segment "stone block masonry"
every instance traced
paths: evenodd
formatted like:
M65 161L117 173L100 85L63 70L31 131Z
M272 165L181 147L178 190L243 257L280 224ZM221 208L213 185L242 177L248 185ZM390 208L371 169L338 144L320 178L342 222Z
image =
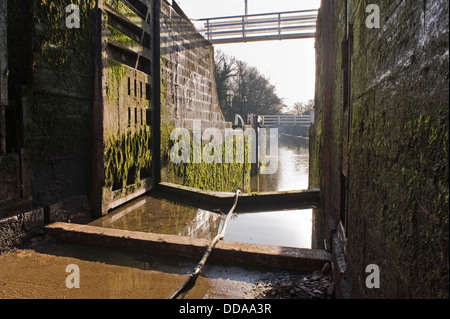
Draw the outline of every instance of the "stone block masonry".
M22 196L32 196L37 206L44 207L73 196L86 195L89 189L90 165L90 148L93 69L93 50L92 37L94 8L93 1L83 0L71 1L80 7L81 24L79 29L60 27L65 7L70 2L62 0L57 1L35 0L37 1L8 1L8 26L9 110L7 118L7 138L8 152L17 154L20 160L20 181Z
M200 35L192 24L177 5L170 6L163 2L161 9L161 75L162 83L161 88L163 97L162 101L163 113L170 114L170 118L175 127L185 128L192 130L192 120L201 120L203 128L213 127L224 128L228 125L225 121L219 105L214 74L214 47Z
M0 52L2 106L8 105L1 117L2 139L6 144L0 153L0 203L0 252L4 252L18 247L43 230L43 224L56 221L85 221L91 219L91 210L87 195L90 186L91 156L90 142L93 89L93 34L95 2L87 0L65 1L28 0L24 1L1 1L0 24L7 21L7 29L2 28ZM64 8L71 3L76 4L80 10L80 29L63 27ZM4 61L7 56L7 70Z
M324 212L327 218L320 223L327 242L343 254L335 257L335 278L341 284L337 291L338 295L359 298L448 298L449 190L449 164L448 160L449 138L448 25L448 2L443 0L382 2L358 1L323 1L319 16L316 43L317 56L316 109L317 120L311 131L311 186L320 186ZM380 272L380 288L371 288L366 285L366 267L371 264L379 265ZM380 28L366 28L367 6L376 3L380 10Z
M104 156L99 156L99 160L104 169L104 176L99 176L101 203L101 214L154 187L152 177L152 167L155 154L152 154L152 145L156 142L148 115L154 116L151 73L149 65L153 65L152 58L148 53L153 49L146 39L152 37L150 20L144 21L144 10L134 11L122 3L105 0L102 4L103 11L101 19L102 36L101 59L102 102L97 112L102 119L101 125L102 152ZM161 130L161 147L164 154L170 143L168 137L173 128L178 127L192 129L194 120L201 120L203 128L213 127L223 128L231 125L226 123L219 107L214 76L214 48L196 30L178 6L161 1L160 26L161 81L160 86ZM134 30L138 27L142 29L143 39L136 38ZM131 58L136 50L143 54ZM140 21L141 27L134 25L134 21ZM242 168L239 176L242 181Z
M14 216L13 216L0 220L0 254L7 252L18 247L26 241L36 235L36 233L43 231L44 223L44 209L36 209Z
M124 1L56 0L1 1L0 20L0 90L1 95L0 122L0 191L0 203L15 207L0 217L20 216L25 211L19 208L43 208L45 224L57 221L74 221L100 215L150 190L158 179L153 159L155 145L170 148L168 134L176 126L191 129L193 120L201 120L203 128L213 127L220 128L230 127L232 123L226 123L219 107L214 78L214 49L195 29L175 3L172 7L165 1ZM247 168L232 165L218 169L231 188L241 185ZM210 167L192 167L188 168L189 186L211 187L204 181L218 179L206 174ZM70 3L79 7L80 21L79 28L67 28L65 9ZM153 32L161 28L161 70L153 70L155 38ZM155 94L160 95L162 119L161 123L163 140L159 142L159 131L153 131L152 122L158 116ZM155 23L153 8L157 8L161 5L161 19ZM196 172L201 172L202 181L198 182L194 177ZM153 81L160 81L154 73L161 74L161 84L154 85Z
M170 134L174 128L184 128L192 132L194 121L201 121L202 130L213 128L222 129L231 128L232 123L226 122L219 105L214 73L214 47L200 35L192 24L175 2L170 6L163 0L161 9L161 149L162 181L178 184L199 189L219 191L228 191L235 192L239 187L243 190L248 190L250 186L250 165L213 163L209 164L202 163L194 164L175 164L170 161L169 151L174 142L170 140Z

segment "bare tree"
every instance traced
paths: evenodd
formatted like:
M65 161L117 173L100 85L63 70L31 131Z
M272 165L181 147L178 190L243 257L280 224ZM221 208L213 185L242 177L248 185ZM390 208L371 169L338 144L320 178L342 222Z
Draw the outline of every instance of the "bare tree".
M311 98L309 101L305 102L299 102L295 103L291 112L296 115L300 115L304 113L309 110L312 110L314 107L314 102Z
M219 103L223 113L226 118L230 117L228 113L230 111L231 107L232 86L232 82L231 80L234 75L235 61L234 57L230 57L226 55L221 51L217 51L215 58L215 67L214 71Z
M252 113L261 114L279 114L283 106L283 101L277 96L275 88L270 82L268 78L261 74L255 67L251 67L246 63L233 58L228 57L220 52L216 56L216 83L221 107L225 117L229 121L233 121L235 113L245 117L248 114Z

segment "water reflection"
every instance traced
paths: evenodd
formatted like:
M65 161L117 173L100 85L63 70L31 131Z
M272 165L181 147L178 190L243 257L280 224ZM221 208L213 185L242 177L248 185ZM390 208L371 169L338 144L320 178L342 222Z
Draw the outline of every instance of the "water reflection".
M303 248L311 248L312 220L312 209L305 210L281 211L260 213L240 214L235 218L230 221L224 238L225 240L249 243L265 244ZM295 137L283 136L279 136L279 143L278 169L275 174L269 175L257 175L252 178L251 183L252 192L266 192L279 191L302 190L308 189L309 171L309 141Z
M145 196L106 215L99 219L94 221L89 225L117 229L146 232L173 235L186 236L211 239L217 234L222 217L222 215L199 209L170 202L166 200Z
M287 190L303 190L308 189L309 165L309 141L293 137L281 136L279 138L278 169L275 174L263 175L257 175L252 178L251 183L251 188L252 192L289 191Z
M180 205L163 199L144 196L91 223L90 225L119 229L211 239L215 237L221 229L223 221L223 215L192 207ZM228 225L224 240L240 242L304 248L311 248L312 220L312 209L302 210L239 214L231 219ZM297 138L280 136L279 141L279 162L276 174L270 175L255 176L252 181L258 187L256 190L260 192L295 190L308 189L309 159L309 149L308 142Z
M302 248L311 248L311 232L312 228L311 217L311 210L297 210L293 211L282 211L259 213L241 214L229 221L224 240L248 243L262 244Z

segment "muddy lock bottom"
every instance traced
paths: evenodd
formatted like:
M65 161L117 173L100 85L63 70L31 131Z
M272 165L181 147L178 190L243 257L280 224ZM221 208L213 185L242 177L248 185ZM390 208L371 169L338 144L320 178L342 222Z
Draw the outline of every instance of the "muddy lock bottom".
M58 241L51 238L36 238L28 247L0 256L0 298L110 298L165 299L187 278L199 261L189 258L145 253ZM281 271L270 268L244 266L209 260L194 286L184 299L219 299L298 298L306 299L315 298L329 298L327 292L332 284L330 278L319 273L301 274L297 272ZM144 196L91 223L90 225L128 230L212 239L221 228L223 220L222 215L187 206L183 206L161 199ZM246 230L247 239L254 242L273 245L277 243L286 246L288 241L295 243L295 237L285 236L290 232L284 232L284 236L269 236L261 226L267 223L260 221L259 233ZM241 216L257 217L268 216L269 225L271 213L240 215L234 218L227 228L226 240L240 240L234 235L242 233L236 226L242 227L246 225L245 220L240 224ZM80 289L68 289L66 285L67 275L66 266L76 264L80 270ZM282 212L284 217L289 217L288 212ZM251 219L247 226L255 224ZM278 221L283 220L278 212ZM273 231L275 221L271 221Z
M165 298L187 278L199 261L188 258L144 253L58 241L50 238L38 238L25 248L0 256L0 298L147 298L156 299ZM333 285L326 265L323 272L303 273L275 270L271 268L243 266L208 260L195 285L184 298L190 299L213 298L235 299L276 298L292 299L331 298L333 291ZM188 206L179 205L166 200L144 196L95 221L90 225L110 228L211 239L221 230L222 215ZM228 225L224 240L260 244L305 248L311 248L311 210L241 214L233 218ZM307 187L307 156L292 146L280 150L286 153L281 157L289 166L297 160L298 167L306 167L294 171L300 175L292 178L292 169L280 163L279 174L270 177L271 181L254 179L259 191L270 191L269 186L281 190L298 187L298 180L304 180L300 186ZM80 270L80 289L68 289L66 285L66 266L76 264Z
M37 239L26 247L0 256L0 298L19 298L70 299L74 298L99 299L110 298L125 299L129 298L142 299L166 299L179 284L181 284L199 261L187 258L136 252L132 251L57 241L52 239ZM260 267L239 266L210 260L195 284L184 299L247 299L270 298L328 298L327 291L331 284L329 277L317 273L311 274L303 274ZM66 285L67 275L66 266L76 264L80 271L80 289L69 289ZM317 290L307 282L315 283ZM313 282L311 276L316 276Z
M184 298L229 298L246 299L269 298L330 298L331 278L318 272L312 273L303 273L275 270L271 268L239 266L209 260L193 288ZM187 206L180 205L163 199L144 196L89 224L102 227L143 232L211 239L222 229L223 215ZM311 225L307 223L304 232L299 232L298 226L309 219L309 210L288 212L278 212L243 214L238 215L229 223L224 240L305 248L310 248L311 238ZM114 284L124 292L128 291L139 298L166 298L176 287L182 283L197 264L198 260L180 257L172 257L157 255L141 255L128 252L115 252L113 256L128 256L133 265L148 272L146 276L153 277L146 279L148 286L145 293L140 294L137 286L141 280L125 280L122 275L112 280L123 282ZM121 265L127 266L125 259ZM148 283L154 281L155 286ZM135 276L134 270L130 275ZM287 231L291 225L291 231Z

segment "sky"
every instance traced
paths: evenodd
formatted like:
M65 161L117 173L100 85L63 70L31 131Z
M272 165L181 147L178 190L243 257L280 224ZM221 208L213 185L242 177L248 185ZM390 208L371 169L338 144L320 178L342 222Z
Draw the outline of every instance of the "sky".
M296 40L270 41L247 43L213 45L216 51L220 50L229 55L246 62L251 66L255 67L270 80L275 87L278 95L288 107L292 107L295 102L305 102L314 98L315 78L315 62L314 39L298 39ZM175 0L190 19L195 19L236 15L243 15L245 11L245 0ZM319 8L320 0L248 0L248 14L290 11Z

